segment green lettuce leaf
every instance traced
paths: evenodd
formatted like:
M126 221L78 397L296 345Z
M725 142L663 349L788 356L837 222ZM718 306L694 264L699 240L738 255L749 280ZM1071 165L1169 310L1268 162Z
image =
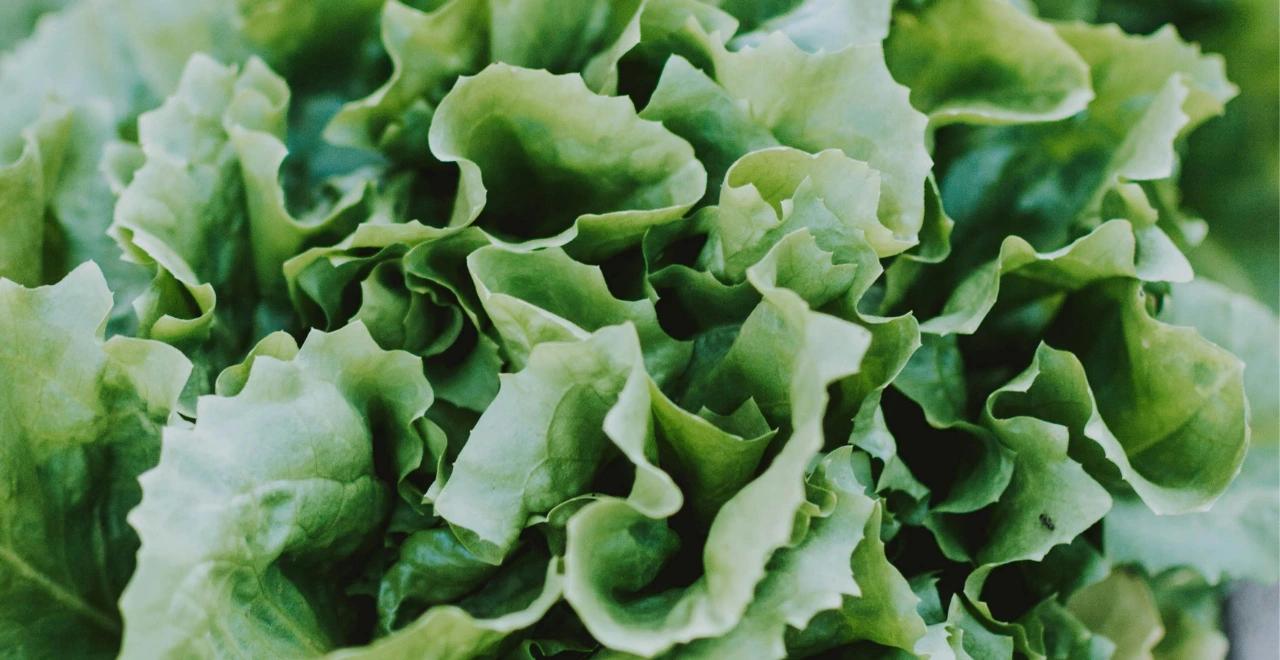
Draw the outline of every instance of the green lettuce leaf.
M1136 499L1123 497L1105 523L1104 535L1108 555L1120 562L1137 562L1154 574L1176 566L1191 566L1213 583L1225 578L1250 578L1268 583L1280 579L1280 536L1272 522L1280 510L1280 397L1274 376L1277 369L1279 344L1276 316L1262 305L1210 282L1199 281L1175 287L1160 316L1163 321L1197 328L1205 337L1245 360L1244 385L1249 402L1251 443L1240 474L1208 511L1175 516L1157 516Z
M888 35L892 2L888 0L802 0L798 2L762 4L792 5L783 11L755 24L751 30L735 37L732 43L734 48L747 47L758 43L774 32L782 32L795 44L809 52L826 51L833 52L849 46L859 46L879 43ZM744 3L725 2L726 7L745 7Z
M923 644L928 644L926 625L918 610L920 599L913 591L906 579L888 560L882 538L882 510L878 505L867 520L864 538L858 545L851 558L853 576L859 587L859 593L845 595L840 607L817 615L806 629L796 626L798 633L788 637L788 647L798 652L809 652L857 641L867 641L908 652L916 651Z
M156 274L149 292L135 304L140 316L141 334L173 343L202 344L217 329L221 336L214 343L224 350L237 351L253 338L243 336L253 314L249 261L244 235L247 219L236 153L227 132L229 126L240 124L262 130L282 132L288 94L286 83L258 60L251 60L242 73L199 54L190 61L177 91L163 106L139 118L139 139L145 162L134 174L118 200L110 232L129 259L152 267ZM223 320L216 323L214 313L219 292L224 297Z
M1229 646L1227 637L1220 628L1220 597L1218 591L1192 570L1177 570L1161 573L1149 581L1157 603L1165 633L1152 652L1153 656L1162 660L1201 658L1207 660L1222 660L1227 657Z
M635 373L646 387L638 342L633 325L610 326L578 341L541 343L531 352L525 369L505 377L497 397L481 417L452 467L451 474L434 500L435 513L450 523L469 550L483 560L496 565L510 552L530 516L545 513L571 498L587 493L614 446L604 423ZM678 508L681 494L664 474L653 475L665 482L662 509ZM641 461L647 463L644 446L639 448Z
M212 656L243 653L318 654L346 643L352 621L342 615L348 596L334 579L376 534L389 510L397 478L423 458L423 442L413 425L432 402L418 359L406 353L381 351L360 323L330 334L315 332L289 361L258 354L242 389L233 396L202 396L194 427L167 427L158 465L142 477L143 499L128 518L142 540L137 569L119 602L126 622L122 653L123 657ZM172 525L173 520L199 514L200 525Z
M498 372L505 366L497 343L485 333L488 325L467 269L466 259L473 251L490 243L490 239L474 227L460 231L442 230L417 223L387 224L371 221L361 225L338 245L310 249L286 262L283 270L297 314L310 326L335 329L356 318L363 322L382 348L406 350L424 357L424 367L438 398L470 411L482 411L498 392Z
M371 660L424 657L452 660L494 656L511 634L536 624L560 598L562 581L558 560L530 555L514 562L479 591L454 604L434 606L409 625L367 647L342 650L325 656L337 660L366 659Z
M629 322L635 326L644 354L646 372L661 384L684 371L690 352L690 345L672 339L659 325L654 304L649 300L619 300L612 294L600 269L575 261L562 250L554 247L534 252L517 251L497 246L488 246L475 251L467 259L468 268L475 283L479 299L489 319L502 339L506 354L517 369L524 366L533 347L543 342L580 339L606 326Z
M939 177L946 209L957 221L956 240L970 244L957 265L961 272L991 258L1006 235L1017 234L1039 250L1052 250L1067 244L1081 227L1088 228L1117 215L1105 212L1104 200L1127 182L1165 179L1173 175L1176 165L1175 142L1198 124L1221 112L1225 103L1235 95L1235 89L1225 78L1221 57L1201 55L1197 47L1184 43L1171 28L1149 36L1128 36L1114 26L1096 26L1074 23L1055 26L1057 33L1089 64L1094 96L1086 111L1064 121L1035 125L969 129L958 134L946 147L951 156ZM1124 216L1136 221L1129 208Z
M151 341L118 336L103 342L103 329L113 301L101 271L89 263L77 269L55 286L27 289L0 278L0 410L0 478L6 485L0 496L0 642L14 657L112 657L118 647L122 627L116 601L132 571L138 539L124 518L142 497L136 477L156 464L160 451L160 431L173 411L191 365L176 349Z
M1151 658L1153 649L1165 633L1155 598L1146 582L1139 576L1123 571L1115 571L1105 580L1089 586L1073 594L1067 603L1068 610L1091 630L1115 643L1114 658Z
M1053 371L1055 366L1041 367L1046 362L1067 359L1043 345L1030 368L988 398L984 411L984 421L1014 454L1014 469L1009 485L990 511L990 522L985 532L989 539L976 554L976 561L985 564L997 564L1029 559L1041 561L1054 546L1069 542L1097 523L1111 509L1112 499L1101 485L1086 473L1085 469L1069 456L1070 431L1068 427L1041 419L1046 409L1061 404L1064 393L1039 380L1041 370Z
M569 520L566 554L566 598L595 637L616 650L652 655L697 638L720 635L732 628L746 609L774 551L790 543L798 530L797 513L805 502L803 476L807 463L823 445L821 420L826 401L825 384L856 371L870 338L865 329L809 310L803 301L785 289L764 289L765 299L743 326L728 352L683 406L687 409L705 405L713 410L731 409L753 396L766 418L790 419L791 433L769 465L717 511L701 553L703 573L691 586L646 593L640 592L656 577L681 542L665 520L621 499L605 498L584 507ZM726 391L717 383L737 382L739 391ZM778 374L791 374L785 381Z
M956 122L998 124L1060 120L1080 112L1093 97L1087 64L1051 27L1002 0L936 0L915 10L903 9L896 14L894 28L884 48L893 76L911 89L912 105L929 114L934 125Z
M0 644L15 657L480 657L1223 658L1222 608L1232 580L1277 578L1280 443L1275 316L1242 296L1257 291L1268 233L1247 234L1211 197L1236 197L1235 209L1264 209L1266 163L1246 154L1267 87L1245 72L1246 101L1214 135L1189 136L1237 94L1221 61L1154 19L1173 16L1192 38L1221 29L1189 25L1190 9L1046 0L220 0L13 0L0 10L0 278L0 500ZM1118 20L1122 29L1059 19Z
M850 448L845 447L824 456L811 478L812 486L832 491L837 501L829 515L814 518L802 541L797 545L779 550L769 562L767 575L756 588L755 596L739 623L727 633L714 639L696 641L675 651L676 656L717 658L748 655L780 659L788 656L783 636L788 627L802 630L817 613L838 607L842 598L861 597L863 590L850 560L864 539L864 528L879 531L868 523L875 509L874 502L862 492L862 486L853 475Z
M15 44L28 37L40 17L47 13L61 9L65 5L70 4L70 0L16 0L0 7L0 52L6 51Z
M0 249L0 275L24 286L38 286L45 278L45 216L47 205L57 181L70 117L66 110L54 107L23 132L17 144L10 148L0 149L0 231L6 238ZM3 162L6 152L15 154L9 162Z
M640 1L570 0L570 4L546 0L495 1L491 0L453 0L434 4L432 11L423 11L397 1L385 3L382 16L382 40L395 68L389 80L370 96L345 106L325 132L329 139L340 144L384 149L395 157L421 161L427 156L427 131L442 100L460 76L476 74L493 61L533 69L545 69L558 74L580 72L591 90L611 94L617 86L617 62L639 40Z
M1208 509L1238 473L1249 442L1242 363L1234 356L1202 338L1194 329L1165 324L1149 316L1142 287L1132 281L1111 279L1070 298L1047 336L1049 344L1063 347L1074 354L1057 377L1069 391L1074 390L1075 419L1069 426L1079 425L1147 506L1156 514L1175 514Z
M922 331L941 334L955 333L972 334L1001 299L1002 287L1012 291L1002 301L1006 308L1030 307L1058 293L1073 291L1106 279L1126 277L1185 282L1192 278L1191 267L1176 249L1162 250L1163 242L1150 247L1146 238L1159 229L1137 229L1127 221L1113 220L1103 224L1069 245L1048 253L1036 252L1028 242L1015 235L1003 240L998 258L968 275L952 293L941 313L921 324Z
M593 95L579 75L556 75L496 63L474 76L462 79L439 104L430 132L431 152L443 162L459 164L461 175L451 226L476 225L501 239L519 241L544 238L548 244L565 245L571 254L584 258L609 256L638 242L646 228L679 219L703 194L707 175L688 144L656 123L638 118L629 100Z

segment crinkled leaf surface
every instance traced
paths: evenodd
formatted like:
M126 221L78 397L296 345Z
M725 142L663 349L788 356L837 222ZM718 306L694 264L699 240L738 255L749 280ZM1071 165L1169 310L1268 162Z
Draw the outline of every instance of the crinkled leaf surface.
M158 465L141 478L144 499L128 518L142 540L137 569L120 603L126 623L122 655L128 657L220 656L263 652L314 655L342 645L349 633L342 612L346 596L331 577L376 534L394 496L395 476L382 467L406 454L422 456L422 440L412 425L425 411L432 399L418 360L407 353L382 351L360 324L329 334L315 332L289 361L261 354L254 360L247 380L236 395L201 397L194 427L167 427ZM201 523L174 525L195 515Z
M160 435L190 370L190 363L175 349L153 341L116 337L104 342L102 334L113 301L101 271L87 263L55 285L30 290L0 278L0 470L0 594L0 642L15 657L113 657L122 626L115 602L133 570L133 555L139 542L124 518L141 498L136 476L155 465L160 450Z

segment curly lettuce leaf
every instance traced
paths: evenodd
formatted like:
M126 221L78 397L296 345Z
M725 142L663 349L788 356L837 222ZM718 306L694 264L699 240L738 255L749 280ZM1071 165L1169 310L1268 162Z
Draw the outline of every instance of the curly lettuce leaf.
M1107 280L1070 298L1047 335L1048 343L1073 352L1059 376L1073 396L1076 420L1121 476L1151 510L1160 515L1206 510L1222 494L1239 470L1249 443L1243 371L1239 358L1202 338L1194 329L1164 324L1149 315L1142 286L1131 280Z
M424 357L424 368L439 399L479 413L492 401L498 390L498 374L505 362L497 343L486 334L487 323L465 263L469 254L492 241L475 228L458 231L427 227L416 222L389 224L370 222L358 226L348 237L334 246L313 248L287 261L283 270L297 314L310 326L334 329L356 318L365 324L376 341L386 349L402 349Z
M1020 235L1039 250L1051 250L1065 245L1080 227L1088 228L1114 216L1103 207L1110 193L1133 192L1125 183L1166 179L1174 174L1177 161L1174 144L1191 129L1218 113L1237 91L1225 78L1222 60L1183 42L1171 28L1149 36L1128 36L1115 27L1073 23L1056 25L1056 33L1088 63L1095 96L1086 110L1067 120L1033 125L972 129L959 133L946 146L951 155L939 176L946 208L957 221L956 241L970 244L959 263L960 272L992 257L1005 235ZM1132 207L1135 202L1122 205L1124 216L1139 222Z
M433 502L436 514L448 521L472 554L496 565L510 552L530 516L545 513L561 503L589 491L595 478L614 446L604 423L635 374L644 376L639 346L633 325L610 326L578 341L543 343L534 348L524 369L504 378L497 397L484 412L452 467L452 472ZM666 482L659 498L679 506L680 496L668 476L654 475ZM640 447L640 461L645 462L645 447Z
M750 655L757 657L782 659L788 656L784 636L788 628L803 630L818 612L837 608L843 598L860 597L863 592L851 559L859 545L868 541L864 537L866 530L879 531L868 524L876 510L874 501L866 496L854 474L849 447L825 455L810 479L813 487L830 491L837 498L830 515L814 518L805 536L797 545L779 550L770 561L767 575L756 588L756 594L739 623L726 634L712 639L696 641L675 651L675 656L717 658Z
M1073 594L1067 602L1067 609L1091 630L1115 643L1114 658L1151 658L1153 650L1165 633L1155 598L1150 588L1141 577L1125 571L1116 571L1102 581L1089 586Z
M819 614L804 628L798 627L787 639L788 648L797 653L806 654L859 641L869 642L908 653L920 650L929 643L926 623L919 611L921 600L913 591L907 580L887 558L882 534L884 518L882 505L877 504L866 522L863 539L857 546L850 560L853 576L858 586L858 593L845 595L840 606Z
M1068 427L1039 418L1047 408L1060 405L1065 393L1054 388L1052 383L1040 383L1039 376L1045 362L1066 359L1064 355L1042 346L1029 369L989 396L984 411L984 421L1014 454L1014 469L1009 485L990 511L990 522L985 532L988 538L976 555L976 561L983 564L997 564L1023 560L1042 560L1054 546L1070 542L1098 522L1111 509L1112 499L1104 488L1088 474L1080 464L1069 456L1070 431Z
M594 636L613 649L650 656L695 639L720 635L732 628L749 604L769 557L806 527L797 515L805 501L804 468L823 444L821 418L827 399L824 385L856 371L870 336L858 326L809 310L802 300L785 289L764 289L765 300L747 320L723 360L706 375L706 386L694 388L695 397L682 405L687 409L705 405L714 410L732 408L753 396L766 418L790 419L791 432L767 467L718 509L701 552L703 573L691 586L644 593L640 591L656 577L681 542L665 520L621 499L605 498L584 507L569 520L566 551L566 598ZM721 383L737 383L738 391L727 391Z
M1060 120L1082 111L1093 96L1087 63L1054 30L1052 26L1018 10L1012 3L1001 0L939 0L914 8L902 8L896 13L894 27L885 45L886 59L894 76L910 89L913 106L929 114L934 126L956 122L987 124L1025 123Z
M157 463L161 429L168 419L190 371L190 364L177 350L157 342L121 337L103 341L103 331L113 300L99 268L86 263L54 286L27 289L0 278L0 419L0 480L6 484L0 499L0 644L19 657L112 657L118 647L122 627L116 601L130 575L138 539L124 518L142 497L136 477Z
M801 228L807 228L821 246L843 262L858 262L857 251L865 241L880 256L891 256L909 247L877 218L876 211L881 185L881 174L863 162L848 158L835 148L811 154L786 146L755 151L740 158L727 170L718 205L707 211L712 228L710 241L704 249L703 261L711 272L729 281L741 280L747 268L753 265L784 236Z
M26 142L22 135L42 123L40 118L66 114L56 131L39 140L44 175L41 184L43 214L48 220L39 254L43 264L39 284L55 281L89 258L98 263L116 295L116 307L112 313L112 330L129 328L130 301L147 283L146 271L121 260L117 246L104 232L111 221L112 191L98 171L106 145L116 137L118 125L154 101L160 93L147 88L124 41L119 16L102 2L83 2L44 17L33 34L0 57L0 97L6 98L5 112L0 113L0 146ZM9 222L31 223L30 209L13 207L14 199L0 201L0 214ZM38 197L28 196L23 203L33 205ZM12 244L22 245L15 230ZM12 159L7 153L0 160Z
M365 173L357 173L331 181L333 200L324 200L299 214L288 209L282 177L282 166L289 152L279 135L259 127L230 125L228 131L240 168L244 192L250 248L257 282L264 296L283 299L286 288L282 265L310 245L334 243L347 235L372 213L372 184Z
M1157 516L1135 498L1121 498L1103 524L1107 554L1118 562L1137 562L1152 574L1178 566L1191 566L1212 583L1228 578L1250 578L1267 583L1280 579L1280 563L1277 559L1280 538L1272 522L1280 511L1280 402L1275 376L1279 343L1276 316L1260 304L1211 282L1198 281L1174 287L1159 317L1168 324L1196 327L1206 338L1245 360L1244 385L1249 402L1250 446L1239 475L1208 511L1174 516Z
M1002 286L1013 293L1002 300L1006 308L1028 306L1062 292L1069 292L1106 279L1123 277L1184 282L1192 278L1190 266L1178 250L1154 237L1155 228L1140 229L1123 220L1111 220L1068 245L1052 252L1037 252L1026 240L1012 235L1003 241L998 258L970 273L950 295L941 313L923 322L921 331L939 334L973 334L1001 299Z
M517 370L525 364L533 347L543 342L579 339L606 326L629 322L635 326L643 349L646 372L660 384L683 372L689 357L690 345L673 340L659 325L654 303L648 299L620 301L610 290L601 269L574 260L558 247L532 252L517 251L494 245L477 250L467 257L468 269L475 283L480 302L502 340L505 352Z
M27 37L31 33L37 22L44 14L58 10L69 4L71 0L16 0L0 6L0 52L6 51Z
M1175 570L1158 574L1149 580L1160 614L1165 633L1152 652L1154 657L1163 660L1189 660L1193 658L1208 660L1226 660L1230 641L1220 628L1220 596L1218 591L1192 570Z
M774 32L785 34L791 41L806 51L815 52L822 50L833 52L849 46L857 46L880 43L889 33L892 4L891 0L801 0L793 3L779 3L786 9L754 25L750 31L737 35L730 44L735 48L747 47L758 43ZM744 7L743 3L725 2L726 7Z
M51 107L34 123L25 129L12 147L6 147L0 136L0 233L6 237L0 248L0 275L24 286L37 286L45 279L45 216L49 199L53 193L65 148L71 114L64 108Z
M638 118L629 100L594 95L578 75L558 75L496 63L474 76L461 79L441 102L430 129L431 152L444 163L457 163L462 173L450 226L476 225L499 238L512 241L539 239L548 244L565 245L569 253L582 258L606 257L638 242L647 228L679 219L703 194L707 175L688 144L656 123Z
M205 656L250 653L319 654L344 644L351 621L342 616L347 595L333 578L378 533L391 504L396 480L423 459L423 441L414 427L432 401L418 359L406 353L381 351L361 324L354 324L331 334L315 332L288 361L261 354L254 359L244 386L233 396L204 396L199 401L195 426L166 428L159 464L141 478L144 498L128 518L142 540L137 569L120 601L126 625L122 657ZM193 514L202 517L199 526L172 524Z
M145 160L118 199L110 232L130 260L152 266L156 274L151 290L137 304L142 334L171 342L202 343L218 325L222 334L233 336L244 333L252 307L245 285L253 270L245 267L249 258L243 234L247 221L237 156L227 131L235 123L277 133L282 131L288 96L286 83L258 60L251 60L243 72L198 54L189 62L177 91L165 104L139 118L139 140ZM214 313L219 291L224 296L224 321L216 324ZM228 306L236 304L240 319L234 319Z
M595 92L611 93L617 88L617 61L638 42L641 1L629 0L614 2L599 0L522 0L507 3L490 0L449 0L425 12L398 1L385 3L382 16L382 40L395 68L386 83L368 97L345 105L326 130L326 137L339 144L383 149L395 157L421 161L427 156L427 132L442 100L460 76L474 75L493 62L534 69L545 69L555 74L582 73L586 85Z

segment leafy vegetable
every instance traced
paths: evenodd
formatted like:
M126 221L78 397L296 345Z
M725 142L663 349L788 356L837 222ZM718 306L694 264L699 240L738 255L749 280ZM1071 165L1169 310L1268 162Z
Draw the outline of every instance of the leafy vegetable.
M1180 173L1210 170L1190 136L1238 94L1221 60L1120 0L421 0L299 1L17 0L0 9L0 603L0 645L13 657L653 658L1223 658L1222 597L1235 579L1280 579L1277 319L1249 278L1263 261L1222 251L1212 224L1181 203ZM1118 15L1150 35L1091 20Z

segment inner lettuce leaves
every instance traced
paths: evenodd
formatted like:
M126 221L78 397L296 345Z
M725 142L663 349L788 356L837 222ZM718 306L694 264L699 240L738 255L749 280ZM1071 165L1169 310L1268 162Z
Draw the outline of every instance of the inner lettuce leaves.
M973 0L254 0L13 0L0 10L0 643L13 658L562 658L1226 658L1221 601L1235 580L1280 579L1276 317L1263 303L1204 276L1232 273L1204 256L1216 222L1181 204L1180 175L1205 170L1186 140L1238 94L1222 62L1167 27L1140 34L1074 19L1114 16L1112 4Z

